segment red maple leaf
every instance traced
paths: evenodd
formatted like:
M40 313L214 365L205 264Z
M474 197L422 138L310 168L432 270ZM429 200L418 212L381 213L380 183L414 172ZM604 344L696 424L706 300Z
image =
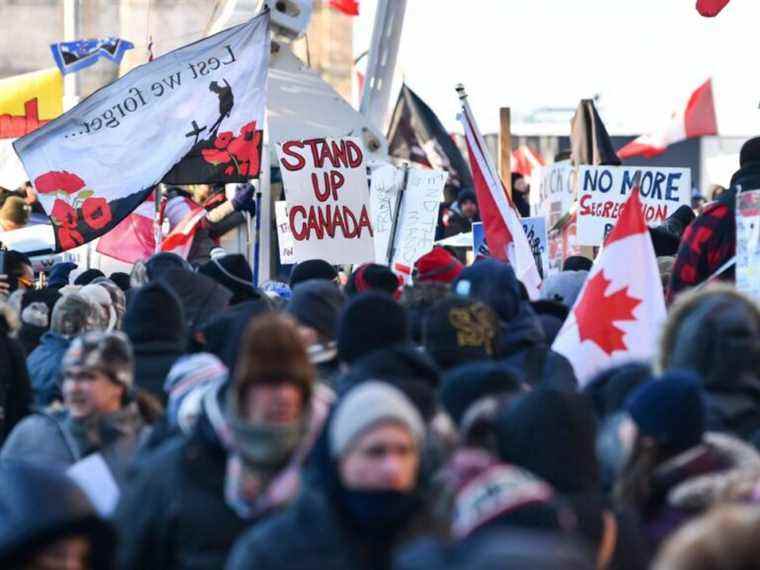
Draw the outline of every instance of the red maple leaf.
M632 297L628 294L628 287L623 288L609 295L604 294L612 280L606 279L602 269L588 283L582 298L574 310L579 331L581 341L590 340L599 346L606 354L610 355L616 350L626 351L627 347L623 340L625 332L615 325L615 321L628 321L637 320L632 313L643 300Z

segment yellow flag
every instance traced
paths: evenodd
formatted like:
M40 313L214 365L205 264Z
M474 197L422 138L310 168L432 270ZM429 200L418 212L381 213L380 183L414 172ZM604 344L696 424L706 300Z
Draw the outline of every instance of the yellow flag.
M0 80L0 138L14 138L22 136L45 124L62 113L63 85L62 75L56 67L43 70L14 76Z

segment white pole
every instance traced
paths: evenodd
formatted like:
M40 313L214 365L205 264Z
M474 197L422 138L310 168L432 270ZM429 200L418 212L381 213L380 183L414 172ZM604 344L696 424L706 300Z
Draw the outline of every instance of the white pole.
M80 28L79 23L79 0L64 0L64 41L74 41L79 39ZM76 105L79 101L77 78L77 73L64 74L64 94L63 103L64 111L67 111Z

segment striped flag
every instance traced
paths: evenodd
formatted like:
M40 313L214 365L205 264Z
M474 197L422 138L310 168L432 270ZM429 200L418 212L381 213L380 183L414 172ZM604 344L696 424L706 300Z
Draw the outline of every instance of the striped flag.
M525 286L531 299L537 299L541 283L541 279L529 244L523 230L518 213L509 199L491 158L486 149L484 141L471 112L464 89L458 88L462 105L462 113L458 116L464 127L474 186L488 246L492 256L511 264L518 278Z
M155 251L155 233L154 229L155 207L155 193L151 192L145 201L141 203L138 207L112 230L100 238L96 250L99 253L127 263L134 263L138 261L148 259Z
M166 207L166 215L171 223L173 219L177 217L180 209L182 210L182 217L176 224L172 223L173 227L171 231L161 243L159 249L162 252L169 252L174 253L186 260L192 246L195 233L200 223L205 219L207 212L204 208L197 205L187 198L183 201L177 201L176 206L170 203Z

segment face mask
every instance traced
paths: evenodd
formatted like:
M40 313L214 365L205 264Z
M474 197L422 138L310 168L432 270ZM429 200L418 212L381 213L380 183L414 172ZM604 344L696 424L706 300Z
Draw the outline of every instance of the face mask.
M338 500L349 516L364 532L387 535L395 533L413 514L420 504L419 496L415 492L407 493L392 491L373 491L342 489L339 494Z

